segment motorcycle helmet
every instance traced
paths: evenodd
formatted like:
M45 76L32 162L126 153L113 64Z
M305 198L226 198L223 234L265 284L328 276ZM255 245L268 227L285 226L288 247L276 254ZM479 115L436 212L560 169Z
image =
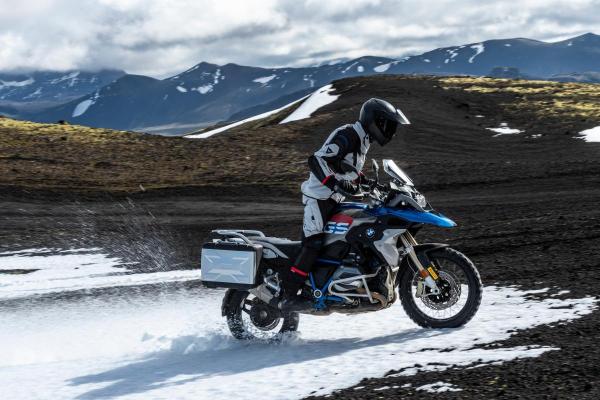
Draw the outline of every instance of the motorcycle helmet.
M399 125L408 125L410 122L399 109L397 109L388 102L383 99L372 98L363 104L360 112L359 121L365 131L369 136L371 140L376 140L382 146L388 143L398 130Z

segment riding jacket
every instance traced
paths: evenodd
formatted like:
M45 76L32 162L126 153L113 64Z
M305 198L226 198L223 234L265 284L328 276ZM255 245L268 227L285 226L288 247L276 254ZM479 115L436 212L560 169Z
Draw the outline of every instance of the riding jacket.
M366 160L366 154L370 146L370 140L360 123L355 123L342 126L333 131L329 136L322 147L311 156L308 161L310 172L309 178L303 183L301 188L303 195L309 198L320 200L331 198L337 202L341 202L344 197L333 190L338 181L347 180L352 181L358 179ZM348 164L354 167L349 169Z

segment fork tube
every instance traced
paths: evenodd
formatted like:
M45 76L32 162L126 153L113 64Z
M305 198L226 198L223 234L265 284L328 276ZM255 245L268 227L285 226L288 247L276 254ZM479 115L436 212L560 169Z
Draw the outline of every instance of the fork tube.
M419 259L413 247L418 244L417 243L413 236L406 230L400 237L405 248L409 256L417 268L420 275L424 280L425 284L432 289L432 293L437 294L439 290L436 283L422 264Z

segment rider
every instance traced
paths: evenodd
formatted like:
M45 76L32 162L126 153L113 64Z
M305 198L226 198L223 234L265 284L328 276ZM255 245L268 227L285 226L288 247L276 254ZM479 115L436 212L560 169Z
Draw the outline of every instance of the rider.
M358 184L372 185L373 181L366 178L361 172L366 159L366 154L372 141L377 141L382 147L391 140L400 125L410 124L402 112L384 100L373 98L363 103L358 122L339 127L330 134L323 146L308 159L310 174L308 179L302 185L304 212L302 247L294 265L283 279L284 298L279 307L289 310L300 310L307 307L307 303L296 295L306 280L318 255L323 243L325 225L345 195L358 193Z

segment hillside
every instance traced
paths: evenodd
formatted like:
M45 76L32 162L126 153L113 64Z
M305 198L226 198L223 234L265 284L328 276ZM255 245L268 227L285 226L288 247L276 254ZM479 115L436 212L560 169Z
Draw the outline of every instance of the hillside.
M372 96L385 98L402 108L413 124L405 132L384 149L374 145L370 157L392 157L410 170L422 185L442 186L463 183L474 184L488 178L499 182L518 177L541 177L549 173L582 177L583 170L600 170L599 146L576 138L580 131L600 125L600 86L585 84L456 77L416 77L383 76L346 79L334 82L335 93L341 96L334 102L321 108L310 118L282 125L278 124L292 109L287 109L266 119L254 121L205 139L194 139L159 137L137 133L88 128L74 125L41 124L17 121L6 118L0 119L0 186L33 189L53 189L95 192L131 193L158 189L199 190L203 188L257 185L295 192L306 173L306 158L336 126L356 120L361 103ZM524 133L501 136L485 128L500 128L503 123Z

